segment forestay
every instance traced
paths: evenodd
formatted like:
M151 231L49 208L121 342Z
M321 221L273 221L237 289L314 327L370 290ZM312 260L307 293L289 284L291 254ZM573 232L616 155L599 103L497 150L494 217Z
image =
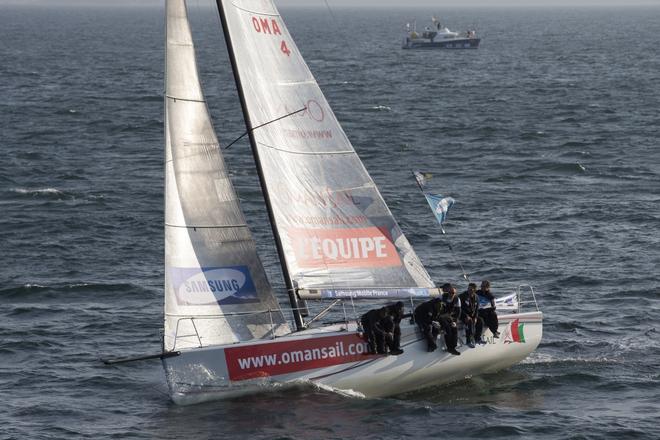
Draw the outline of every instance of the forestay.
M166 152L165 177L166 195L165 220L165 350L196 346L205 346L271 336L289 331L267 279L221 155L199 81L193 45L184 0L167 0L165 130Z
M253 150L260 164L285 262L292 286L315 297L390 297L425 296L437 292L431 279L398 225L341 127L291 37L279 13L270 0L218 0L235 59L235 66L242 89L248 123L253 127ZM268 123L303 108L305 110L271 123Z

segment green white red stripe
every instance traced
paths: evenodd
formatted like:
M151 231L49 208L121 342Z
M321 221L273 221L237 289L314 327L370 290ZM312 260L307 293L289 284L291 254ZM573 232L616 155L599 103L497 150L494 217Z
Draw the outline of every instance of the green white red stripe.
M525 341L524 328L525 324L519 322L518 318L511 323L511 338L513 342L517 342L524 343Z

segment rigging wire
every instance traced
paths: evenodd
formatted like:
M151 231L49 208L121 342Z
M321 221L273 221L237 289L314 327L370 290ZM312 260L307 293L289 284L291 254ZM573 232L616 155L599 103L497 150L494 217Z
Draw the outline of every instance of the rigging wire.
M463 278L467 281L470 282L469 276L465 270L462 264L459 260L447 235L441 223L440 228L443 235L446 239L447 244L453 259L456 264L460 267ZM416 178L414 170L411 170L414 179L423 195L426 197L426 193L420 183Z
M344 43L344 47L348 48L352 47L351 43L347 40L346 32L340 28L338 19L337 18L329 4L328 0L324 0L327 9L332 19L333 25L335 26L337 33L342 39Z

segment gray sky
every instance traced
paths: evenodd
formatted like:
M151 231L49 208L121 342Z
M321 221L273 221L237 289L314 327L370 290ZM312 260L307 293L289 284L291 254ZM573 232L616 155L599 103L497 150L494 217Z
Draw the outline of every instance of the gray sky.
M616 6L623 7L635 5L640 6L660 6L660 0L471 0L467 1L447 0L408 0L404 1L396 0L327 0L331 8L337 7L352 6L375 8L389 8L426 7L436 10L444 8L449 9L455 9L461 7L609 7ZM164 4L164 0L0 0L0 6L7 5L54 5L101 6L119 5L126 6L155 6ZM276 5L284 7L289 6L310 6L325 7L325 0L275 0ZM214 0L187 0L192 4L202 5L213 4Z

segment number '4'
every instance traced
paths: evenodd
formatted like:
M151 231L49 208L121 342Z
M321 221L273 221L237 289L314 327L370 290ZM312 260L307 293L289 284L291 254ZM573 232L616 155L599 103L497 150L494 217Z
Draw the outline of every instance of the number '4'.
M281 43L280 50L285 54L289 57L291 52L287 45L285 41L283 40Z

